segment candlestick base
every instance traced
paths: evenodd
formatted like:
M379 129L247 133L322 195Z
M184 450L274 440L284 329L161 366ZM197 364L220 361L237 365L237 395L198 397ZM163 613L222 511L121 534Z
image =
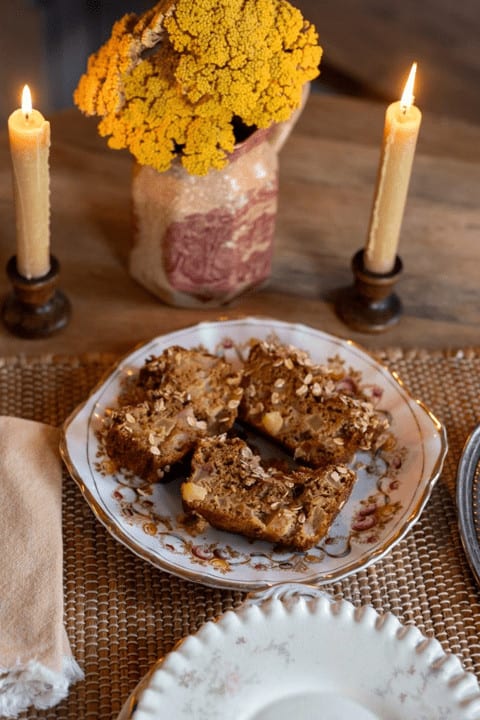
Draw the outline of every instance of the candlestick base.
M393 270L389 273L383 274L372 273L365 268L363 250L359 250L352 259L352 268L355 279L354 286L345 289L340 295L336 307L337 314L348 326L360 332L371 333L377 333L385 331L398 322L402 313L402 304L399 298L392 290L402 271L403 267L401 259L397 256Z
M60 330L67 324L70 314L70 302L62 292L56 288L59 272L59 264L55 256L50 256L50 269L47 274L39 278L27 279L18 273L15 255L7 263L6 272L14 288L5 300L2 309L2 318L5 325L11 333L24 338L34 339L46 337Z

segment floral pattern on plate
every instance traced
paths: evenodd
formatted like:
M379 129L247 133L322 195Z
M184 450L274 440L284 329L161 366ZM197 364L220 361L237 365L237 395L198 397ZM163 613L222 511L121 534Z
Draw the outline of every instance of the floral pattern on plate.
M154 720L159 717L205 720L290 720L293 715L298 720L405 720L480 720L480 690L475 675L465 672L458 657L445 653L437 639L426 639L415 626L403 626L393 614L380 615L370 606L356 608L348 601L335 602L319 588L295 584L285 584L251 595L237 611L227 611L215 622L209 621L153 667L125 703L118 720Z
M85 402L65 423L61 448L67 466L97 516L115 537L136 553L156 566L185 578L213 586L249 590L261 588L280 582L327 582L338 579L367 566L385 554L404 536L421 514L442 467L447 448L445 429L424 405L412 397L397 378L365 351L353 344L309 327L257 318L213 323L205 323L159 337L136 349L121 361ZM239 362L251 338L267 339L273 337L309 352L315 363L338 357L358 383L371 389L380 410L389 414L396 447L373 457L366 453L358 453L354 460L358 478L351 496L337 517L327 537L315 548L304 553L281 550L268 543L251 540L212 528L204 523L190 524L182 513L179 485L181 479L146 487L139 479L113 472L102 448L100 429L107 408L115 404L124 382L143 365L145 359L174 344L190 347L200 346Z

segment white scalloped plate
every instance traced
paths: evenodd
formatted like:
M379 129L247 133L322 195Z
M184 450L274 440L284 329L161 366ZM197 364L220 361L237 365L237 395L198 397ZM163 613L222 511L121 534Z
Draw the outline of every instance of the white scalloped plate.
M286 584L252 597L235 612L229 610L215 622L208 622L194 635L190 635L173 651L155 665L126 702L118 720L156 720L163 718L206 720L301 720L474 720L480 720L480 690L475 676L465 672L457 656L445 654L438 640L425 638L415 626L404 626L391 614L380 616L370 605L356 610L348 601L334 602L317 588Z
M64 425L61 452L70 471L95 514L114 536L137 554L160 568L190 580L213 586L246 590L260 589L279 582L325 583L345 577L381 558L402 538L419 518L442 468L447 448L446 430L422 403L411 396L399 379L358 346L309 327L265 319L248 318L214 323L208 322L159 337L136 349L119 363L82 406L75 411ZM122 380L142 366L148 356L158 354L173 344L189 347L202 346L236 360L251 338L268 338L273 334L281 341L309 351L315 362L326 362L329 357L340 356L348 367L359 373L363 387L381 390L382 396L377 408L389 414L396 446L393 451L372 457L364 453L357 455L358 478L351 496L336 519L326 539L307 553L281 551L267 543L208 528L194 535L182 520L179 480L153 486L147 495L121 474L110 475L105 472L98 435L107 408L115 405Z

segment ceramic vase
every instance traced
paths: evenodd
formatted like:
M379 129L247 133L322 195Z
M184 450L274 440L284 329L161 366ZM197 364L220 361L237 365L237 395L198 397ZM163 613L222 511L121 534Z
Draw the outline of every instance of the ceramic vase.
M258 130L236 147L223 170L212 170L205 176L190 175L178 162L162 174L148 166L136 165L133 173L132 192L134 220L134 237L129 259L129 269L132 277L167 304L184 307L213 307L227 303L246 291L262 284L270 276L277 209L279 152L289 135L302 109L308 92L306 88L302 105L287 122L277 124L267 129Z

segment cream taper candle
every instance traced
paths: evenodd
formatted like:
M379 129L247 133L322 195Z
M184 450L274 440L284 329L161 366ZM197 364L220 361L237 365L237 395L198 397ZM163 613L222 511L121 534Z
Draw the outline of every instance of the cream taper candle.
M50 188L49 167L50 125L39 111L32 109L30 90L25 86L22 97L22 108L14 111L8 119L8 125L13 172L13 180L16 217L17 245L16 260L18 273L28 279L41 277L47 274L50 268Z
M401 101L390 104L386 111L382 149L367 241L364 256L364 263L367 270L379 274L387 274L393 270L396 256L417 140L421 122L421 112L414 104L413 90L416 67L415 62L412 66Z

